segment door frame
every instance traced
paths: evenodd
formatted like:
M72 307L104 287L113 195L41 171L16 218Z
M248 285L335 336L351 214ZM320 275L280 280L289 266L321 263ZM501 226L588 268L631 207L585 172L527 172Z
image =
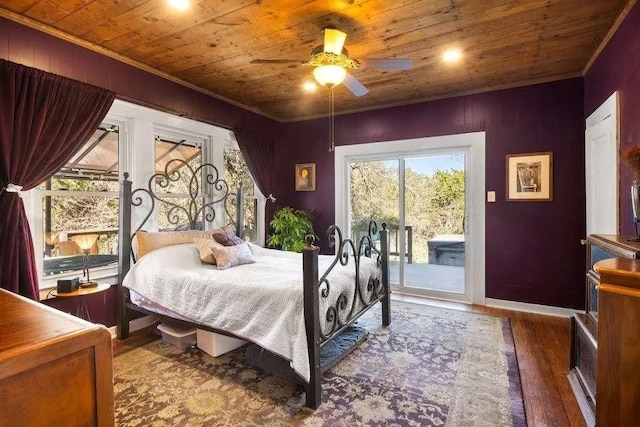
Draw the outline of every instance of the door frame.
M616 91L586 119L585 124L585 201L586 209L585 216L590 206L590 196L588 191L589 179L591 178L588 173L590 169L588 151L589 150L588 141L589 130L597 126L604 124L615 137L615 153L616 160L611 173L616 182L615 189L615 197L616 203L610 207L616 211L608 213L614 217L615 230L592 230L593 232L611 234L617 234L620 230L620 175L619 170L620 160L619 156L620 148L620 131L619 108L619 92ZM589 218L587 216L585 228L589 228Z
M349 163L357 161L377 160L381 158L402 157L413 157L421 155L435 155L457 150L466 152L466 209L467 224L465 233L470 244L466 245L465 279L468 286L466 295L456 298L448 294L426 291L415 290L414 294L461 301L481 305L485 304L485 156L486 135L485 131L461 134L349 145L337 146L335 150L335 222L343 231L344 235L350 235L350 198ZM403 203L398 207L404 209Z

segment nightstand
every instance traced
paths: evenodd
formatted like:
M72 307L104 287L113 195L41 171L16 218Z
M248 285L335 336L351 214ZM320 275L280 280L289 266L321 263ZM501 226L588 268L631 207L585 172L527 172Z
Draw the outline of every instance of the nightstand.
M77 308L76 312L76 316L86 320L91 321L89 313L87 308L85 296L99 293L104 292L112 286L109 284L99 284L98 286L85 288L80 288L75 291L68 293L59 293L55 292L51 294L57 298L78 298Z

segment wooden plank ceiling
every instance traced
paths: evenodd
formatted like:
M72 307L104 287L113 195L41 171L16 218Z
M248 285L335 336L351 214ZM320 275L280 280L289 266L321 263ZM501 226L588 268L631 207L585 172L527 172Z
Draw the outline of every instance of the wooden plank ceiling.
M406 57L412 59L413 67L409 72L361 68L352 72L371 92L357 99L344 87L335 88L336 112L355 111L490 90L581 75L582 71L627 2L623 0L340 0L323 1L303 0L192 0L189 10L180 12L168 6L166 0L3 0L0 4L5 9L165 72L197 86L283 121L328 114L330 106L328 89L320 88L314 93L303 92L301 85L305 80L312 80L310 66L249 64L252 59L289 58L307 60L313 47L322 43L322 28L331 25L348 34L345 46L352 58ZM452 46L463 50L464 58L456 65L445 65L441 59L442 53Z

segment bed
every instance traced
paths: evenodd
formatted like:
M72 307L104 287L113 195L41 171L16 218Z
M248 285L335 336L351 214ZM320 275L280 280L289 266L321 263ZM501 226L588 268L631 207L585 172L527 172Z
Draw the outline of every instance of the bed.
M321 390L322 373L335 365L366 338L354 325L360 316L378 303L382 304L382 325L390 325L390 305L387 232L385 223L379 231L375 222L370 223L368 233L356 243L344 237L337 225L329 227L326 234L330 247L335 248L335 255L320 255L313 236L308 236L302 255L249 245L256 263L219 270L214 266L202 264L193 244L172 245L152 252L138 260L132 244L137 233L143 230L159 205L167 203L166 215L171 223L179 225L179 212L193 230L199 226L209 230L223 212L229 214L231 205L235 208L234 230L241 237L243 226L243 198L241 188L233 194L213 164L205 164L195 169L177 158L166 165L164 173L157 173L149 179L147 187L134 190L125 172L121 185L120 196L119 276L117 314L118 339L125 339L129 333L129 309L145 313L154 313L188 322L201 329L250 341L268 356L286 362L292 371L282 376L299 379L306 389L305 405L315 409L322 403ZM184 178L186 174L190 202L180 205L158 195L155 189ZM199 182L207 183L207 191L199 189ZM380 241L380 249L374 247L373 241ZM139 219L133 228L132 219Z

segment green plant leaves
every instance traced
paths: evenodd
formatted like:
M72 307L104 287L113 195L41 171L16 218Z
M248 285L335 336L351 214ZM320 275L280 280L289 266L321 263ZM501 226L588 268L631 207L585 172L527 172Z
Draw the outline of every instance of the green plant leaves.
M301 252L305 245L305 237L309 234L315 235L313 228L313 221L311 216L308 212L301 210L295 210L290 207L282 207L275 212L270 224L274 232L267 238L267 244L271 247L279 248L286 251Z

